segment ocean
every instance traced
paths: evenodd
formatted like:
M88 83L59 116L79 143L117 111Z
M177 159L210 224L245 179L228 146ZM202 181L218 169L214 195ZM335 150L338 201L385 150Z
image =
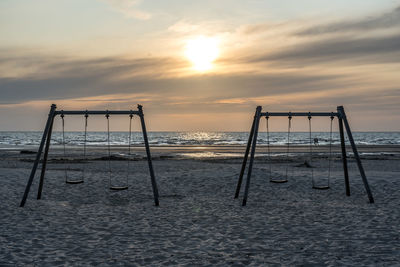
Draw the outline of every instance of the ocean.
M248 137L248 132L149 132L148 135L150 146L182 146L186 145L197 146L224 145L246 145ZM21 132L4 131L0 133L0 147L6 148L13 147L26 147L39 145L42 136L42 132L27 131ZM400 145L400 132L354 132L353 134L356 144L363 145ZM107 132L88 132L87 137L87 146L103 146L107 145ZM84 142L84 132L65 132L65 144L69 146L81 146ZM128 145L128 132L110 132L110 144L114 146L124 146ZM292 132L290 135L290 145L302 145L309 144L309 132ZM270 145L283 145L287 144L287 132L272 132L270 135ZM317 138L320 145L324 145L329 144L330 138L329 132L312 132L312 139ZM132 132L131 143L133 146L143 144L143 137L141 132ZM53 132L52 139L52 145L63 145L62 132ZM264 145L268 144L266 132L260 132L258 138L258 144ZM339 134L335 131L332 136L332 144L336 145L340 143Z

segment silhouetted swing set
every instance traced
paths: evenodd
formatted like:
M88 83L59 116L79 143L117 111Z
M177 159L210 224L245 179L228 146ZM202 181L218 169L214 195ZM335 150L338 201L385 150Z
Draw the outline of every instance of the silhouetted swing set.
M147 134L142 106L138 105L138 110L120 111L87 111L89 110L81 111L57 111L55 103L51 106L47 121L32 170L21 202L20 207L24 207L27 198L44 148L41 173L40 178L37 196L37 199L41 199L49 149L50 145L54 119L58 115L60 115L62 122L62 140L65 184L80 184L84 183L85 175L85 169L83 166L82 170L81 177L76 179L71 179L68 175L66 160L65 120L65 115L84 115L85 120L84 131L83 154L83 160L86 160L87 146L87 137L88 119L89 115L105 115L107 122L107 142L108 162L109 184L109 189L118 191L128 189L128 181L130 170L130 158L127 161L126 183L122 185L116 185L112 182L111 159L110 125L110 115L129 115L128 151L128 155L130 156L131 151L132 121L134 114L140 117L141 125L146 152L154 198L155 205L159 206L159 197L157 185L152 164L149 144Z
M343 106L337 106L337 112L262 112L262 106L257 106L249 136L243 161L236 188L235 197L238 199L249 154L250 152L250 158L242 205L245 206L247 202L249 192L251 175L253 166L260 120L262 117L266 117L267 141L267 156L269 163L269 181L272 183L282 184L288 182L288 165L287 163L284 178L273 178L271 167L270 133L269 122L270 117L288 117L288 123L286 157L289 160L291 126L292 118L296 116L308 118L309 131L309 160L312 161L313 155L313 141L315 145L319 140L313 140L311 123L313 117L330 117L330 122L327 185L317 185L314 180L314 174L311 167L312 189L325 190L330 188L331 165L332 153L332 127L334 118L338 119L340 137L342 161L343 165L346 195L350 197L350 188L347 161L347 156L344 135L344 127L353 151L356 162L370 203L374 203L374 199L367 180L350 128ZM116 185L112 184L111 159L110 128L110 115L129 115L128 153L130 156L131 148L132 124L132 119L134 115L139 116L143 135L154 198L155 205L159 206L159 197L158 190L153 168L142 106L138 105L138 110L120 111L70 111L56 111L56 106L54 103L51 107L39 147L25 190L20 206L21 208L25 205L32 183L44 149L41 172L37 196L37 199L41 199L48 155L51 139L54 119L58 114L62 121L62 135L63 155L65 184L80 184L84 183L85 177L85 168L82 168L81 177L76 179L69 179L66 164L65 115L84 115L85 120L84 131L83 160L86 160L86 151L88 120L89 115L105 115L107 122L107 140L109 187L110 190L124 190L128 189L128 184L130 160L128 158L127 169L126 183L121 185Z
M313 144L311 122L313 117L330 117L330 126L328 152L328 164L327 185L318 185L315 183L313 169L311 168L312 189L325 190L330 188L331 167L332 153L332 129L334 117L337 117L338 119L344 176L346 192L346 196L350 196L350 188L347 161L347 156L344 135L344 127L345 127L349 141L351 145L363 183L369 199L370 204L375 202L367 180L361 161L343 106L337 106L337 112L262 112L262 106L257 106L250 132L242 165L237 184L234 199L238 198L239 196L244 174L246 167L249 154L250 152L250 159L248 168L244 194L242 202L242 206L246 206L249 192L251 175L253 166L260 120L262 117L266 117L267 141L267 157L269 165L269 182L281 184L288 182L288 173L289 163L286 165L284 178L273 178L272 171L270 141L270 134L269 121L270 117L288 117L287 143L286 148L286 158L289 162L291 124L293 116L307 117L309 128L309 159L311 164L313 153ZM314 144L318 141L314 139Z

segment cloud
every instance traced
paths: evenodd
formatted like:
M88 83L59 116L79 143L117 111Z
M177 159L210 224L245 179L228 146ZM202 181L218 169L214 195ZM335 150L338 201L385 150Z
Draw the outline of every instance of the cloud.
M0 101L2 104L7 103L18 103L22 101L45 99L59 99L79 97L87 97L108 94L112 94L116 91L128 93L131 87L128 81L135 80L139 85L142 80L151 79L156 79L166 76L173 67L181 66L179 61L166 58L141 58L135 59L111 58L77 59L65 57L57 57L41 55L27 55L23 56L19 55L13 56L13 50L4 51L0 55L0 70L6 70L0 74L0 93L3 95ZM152 78L145 78L150 75Z
M236 32L238 41L248 43L247 54L243 53L237 57L237 61L248 65L260 63L264 63L273 68L293 68L321 65L341 65L346 66L351 65L355 66L369 64L396 64L400 55L400 6L387 12L377 14L373 16L350 20L347 19L326 24L319 21L304 20L287 21L280 23L262 23L250 25L243 25L237 28Z
M239 49L232 45L230 53L223 54L223 58L216 61L216 70L202 75L186 71L191 67L184 59L169 57L130 58L123 56L86 59L79 59L65 55L50 55L0 48L0 108L22 106L47 105L51 101L75 108L83 107L114 108L129 107L139 102L154 114L161 114L159 123L169 124L172 117L176 118L175 125L195 124L190 116L199 117L203 114L214 120L223 114L240 114L252 111L256 105L262 105L268 109L283 110L333 110L338 105L350 106L354 112L369 112L372 108L375 114L388 114L392 117L399 112L400 90L397 86L400 82L397 73L400 66L400 33L397 20L391 16L400 12L398 8L386 14L386 20L382 14L370 18L319 25L310 27L308 21L302 23L290 21L279 24L264 23L244 26L233 29L227 39L232 38L234 44L241 43ZM223 23L213 22L194 24L182 19L170 27L166 33L174 38L210 31L224 33ZM365 129L369 129L370 122L365 122ZM218 128L223 121L215 123Z
M385 63L398 63L400 56L400 34L388 36L352 39L347 37L339 37L307 42L294 46L288 47L265 54L250 56L244 60L248 63L267 62L274 62L280 64L288 64L292 66L305 66L313 64L331 63L337 61L343 61L347 64L356 65L370 63L370 64Z
M0 103L4 104L17 103L30 100L75 98L112 94L146 93L155 95L176 96L183 96L195 99L207 96L211 99L225 98L227 94L236 97L244 97L250 95L275 95L285 93L293 93L301 91L307 91L320 90L323 81L325 81L324 89L334 88L346 82L346 80L334 75L324 75L280 74L248 75L213 75L190 77L179 77L159 78L155 76L130 76L119 78L119 73L114 73L110 67L110 73L105 73L103 68L87 70L83 73L79 73L81 66L73 73L67 72L35 77L0 78L0 91L2 95ZM128 72L136 70L131 66L126 66L126 70L119 68L120 72Z
M182 68L182 62L171 58L153 58L141 59L111 58L83 59L59 58L33 55L24 57L17 56L18 65L25 66L25 61L30 64L30 72L12 76L8 76L3 73L0 77L1 104L11 104L35 100L70 99L111 95L134 94L161 95L160 101L166 101L165 97L183 97L185 101L177 101L186 103L200 99L211 102L226 98L227 93L233 98L252 96L268 96L316 91L323 89L330 90L339 87L352 85L355 81L341 74L309 74L301 72L269 73L232 73L226 74L216 73L205 75L174 75L174 69ZM10 69L9 62L14 62L11 50L0 55L0 69ZM171 71L172 75L165 75Z
M181 20L168 27L168 31L180 33L190 33L196 31L197 31L202 28L202 26L198 24L194 24L189 22L185 20Z
M385 29L393 27L400 27L400 7L398 7L388 12L370 17L365 18L356 20L348 20L321 25L314 26L298 31L297 34L305 36L310 35L317 35L335 33L341 33L355 31L369 31L379 29Z
M79 59L34 55L30 57L25 55L26 61L23 56L18 57L18 64L24 65L24 61L29 62L35 70L27 74L23 74L12 77L0 77L0 109L7 114L22 107L36 113L39 108L45 112L52 101L64 109L121 109L132 108L137 102L144 105L153 122L157 122L152 129L157 130L198 129L199 125L193 118L201 119L202 114L208 119L215 122L201 129L221 130L246 129L247 112L253 112L255 105L261 105L270 110L334 110L337 105L341 104L352 107L352 111L367 111L373 108L376 114L394 114L398 112L399 90L382 81L365 80L362 76L330 69L320 72L318 68L301 70L281 69L263 73L249 72L178 76L161 74L172 69L180 67L180 61L168 58L128 59L121 57L109 58ZM243 128L233 128L221 118L226 115L231 116L242 118L234 125L244 125ZM12 61L12 51L4 52L5 57L0 56L0 66ZM32 120L33 116L24 114L24 120ZM4 63L1 59L6 57L10 59Z
M237 30L238 33L244 35L253 35L267 33L277 33L284 34L288 32L289 31L293 31L293 28L298 28L298 27L297 23L301 23L299 20L296 24L292 21L288 21L290 22L272 23L265 23L253 24L241 25Z
M185 64L180 60L173 58L138 58L112 57L85 59L46 55L22 54L17 51L2 49L0 55L0 68L10 72L17 67L16 75L9 75L5 72L0 73L0 92L2 96L0 105L20 104L35 101L70 101L83 103L86 105L129 106L137 100L150 106L152 110L172 114L194 109L198 112L234 112L239 106L250 109L254 105L271 105L279 109L302 105L315 107L321 105L356 102L356 94L364 96L358 100L362 101L369 95L374 95L376 88L388 90L380 92L398 99L385 81L372 81L365 78L374 72L374 68L366 71L348 73L339 69L354 66L354 58L359 57L364 58L372 55L377 58L370 61L374 64L385 58L396 62L393 54L399 50L400 36L384 39L380 38L357 40L339 39L305 43L301 46L292 47L285 50L245 58L242 63L252 68L246 70L233 72L211 73L204 75L184 75L180 73ZM343 58L348 62L321 68L325 61ZM396 109L387 98L381 98L383 107ZM258 64L271 61L274 65L261 71ZM295 64L308 66L303 69L291 68ZM27 65L29 72L20 72L17 68L23 68ZM235 58L228 58L224 64L229 64Z
M229 31L226 29L230 27L224 21L218 20L209 20L198 22L193 22L187 19L183 19L177 21L171 25L167 28L169 36L173 36L171 38L186 39L191 36L196 36L203 35L216 37L223 38L227 35L229 35Z
M133 18L141 20L147 20L151 18L151 14L147 12L141 10L136 7L142 2L139 0L102 0L107 2L113 9L125 15L126 17Z

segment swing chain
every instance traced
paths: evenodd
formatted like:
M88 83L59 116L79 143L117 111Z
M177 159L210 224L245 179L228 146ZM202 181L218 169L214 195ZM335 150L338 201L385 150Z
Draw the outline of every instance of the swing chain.
M84 138L84 146L83 157L84 163L86 160L86 152L87 136L88 119L88 116L89 118L88 111L87 109L86 112L84 116L85 120ZM85 178L85 163L82 168L82 180L86 179Z
M309 162L311 169L312 186L313 188L315 187L314 176L313 169L311 165L313 155L312 144L312 131L311 120L312 118L311 113L310 111L308 115L309 127L309 161L311 162Z
M292 116L291 112L289 112L288 119L288 129L287 142L287 146L286 157L287 161L286 170L286 181L288 178L288 171L290 163L289 159L290 145L290 136L291 124Z
M126 179L126 186L113 186L112 183L112 178L111 159L111 152L110 133L110 124L109 119L110 115L107 109L105 116L107 120L107 133L108 153L108 159L109 179L109 188L112 190L123 190L128 189L129 168L129 163L130 159L128 157L128 165L127 163L128 169ZM131 110L129 115L130 119L129 131L128 142L128 154L130 155L131 132L131 128L133 115L133 111Z
M269 119L270 117L268 111L266 114L266 119L267 137L267 150L269 166L269 179L271 182L272 178L272 164L271 160L270 145L270 141L269 124Z
M108 160L109 178L109 186L111 189L111 155L110 138L110 134L109 117L110 117L109 112L110 111L106 110L106 114L105 116L107 120L107 140L108 156Z
M128 155L127 168L126 183L126 187L128 187L129 181L130 168L131 154L131 141L132 129L132 125L133 113L131 109L131 114L129 116L130 120L129 123L129 127L128 144Z
M331 167L332 153L332 138L333 124L334 116L332 111L330 118L331 119L330 128L330 132L329 147L329 151L328 168L328 188L330 185Z
M65 123L64 116L65 118L64 112L65 111L61 110L61 114L60 116L62 120L62 134L63 152L63 160L64 170L65 182L67 182L67 173L66 152L65 135Z

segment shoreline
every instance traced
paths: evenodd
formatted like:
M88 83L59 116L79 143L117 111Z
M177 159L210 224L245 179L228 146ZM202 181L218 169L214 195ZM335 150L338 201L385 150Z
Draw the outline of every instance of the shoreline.
M192 159L199 160L211 160L216 159L221 160L242 159L247 146L239 145L230 146L222 145L197 146L191 145L186 145L182 146L174 145L172 146L150 146L151 154L153 160L163 160L167 159L176 160ZM258 145L256 151L255 158L260 159L268 159L270 155L272 160L281 160L287 158L303 160L310 156L309 146L301 145L289 147L289 153L287 153L287 146L271 146L268 154L268 147L264 145ZM400 159L400 145L361 145L357 146L361 159L375 159L379 160L394 159ZM33 160L36 155L37 146L30 146L16 147L0 148L0 158L7 158L29 162ZM128 146L111 146L111 153L115 160L132 160L137 161L146 159L146 155L144 146L131 146L131 155L128 155ZM108 156L108 150L107 146L88 146L85 160L105 160ZM83 146L66 146L66 158L70 160L83 160ZM312 146L312 154L313 158L327 158L329 155L329 145ZM64 156L63 146L51 146L49 153L49 160L60 161ZM341 158L341 148L337 146L333 146L331 155L334 160ZM351 146L346 146L346 150L348 158L353 158L353 154Z

